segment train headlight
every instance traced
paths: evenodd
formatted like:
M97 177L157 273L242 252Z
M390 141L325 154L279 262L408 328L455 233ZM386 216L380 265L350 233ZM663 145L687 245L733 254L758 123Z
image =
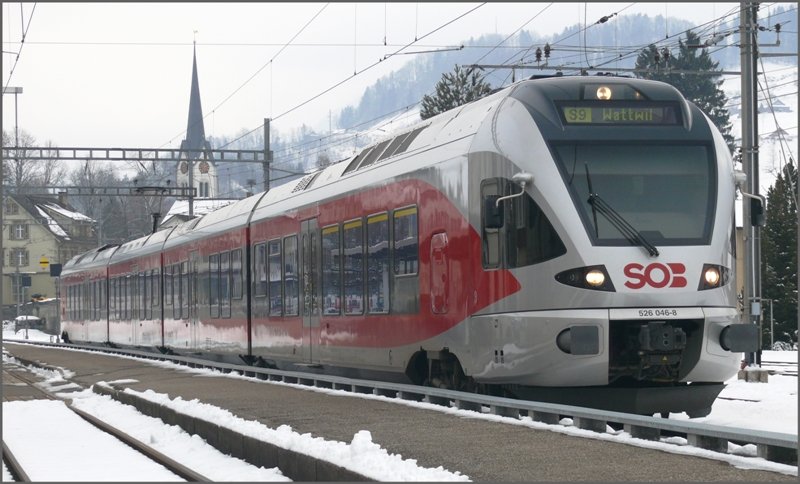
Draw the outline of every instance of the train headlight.
M698 290L705 290L717 288L723 286L728 283L729 277L729 270L725 267L719 265L705 264L702 269L699 287Z
M615 289L604 265L597 265L577 268L558 273L555 277L557 281L563 284L584 289L598 290L605 291L614 292Z
M709 267L704 273L704 277L705 281L709 286L716 287L721 279L720 274L718 268L714 267Z
M602 100L610 100L612 96L612 90L607 86L599 86L596 91L596 95L597 99Z
M592 269L585 274L585 280L587 284L595 288L600 287L604 284L606 279L605 274L601 271L597 269Z

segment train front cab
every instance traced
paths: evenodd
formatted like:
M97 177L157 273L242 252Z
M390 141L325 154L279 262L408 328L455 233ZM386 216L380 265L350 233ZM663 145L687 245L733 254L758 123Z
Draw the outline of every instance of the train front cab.
M749 351L755 342L752 325L740 324L733 284L733 203L735 198L732 163L723 139L702 113L666 84L631 80L584 78L523 82L493 119L491 137L498 149L481 151L480 141L471 154L471 166L481 173L473 189L481 196L473 213L482 233L482 261L485 269L510 269L523 288L473 319L469 325L470 338L491 342L482 356L469 361L474 365L466 370L480 382L513 383L515 392L522 396L643 413L686 410L697 416L708 410L725 381L736 372L742 351ZM513 131L521 134L513 140L502 133Z

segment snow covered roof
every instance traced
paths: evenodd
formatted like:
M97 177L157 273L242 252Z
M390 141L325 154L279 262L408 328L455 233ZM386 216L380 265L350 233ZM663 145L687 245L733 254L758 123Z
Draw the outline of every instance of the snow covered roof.
M74 220L90 222L95 222L95 220L81 213L73 211L61 206L54 203L45 204L45 208L49 209L62 215L66 217Z
M51 195L24 195L12 194L8 196L25 210L29 215L58 238L65 240L82 239L81 235L73 231L73 223L82 225L93 224L95 220L77 211L65 201L60 200Z
M193 217L189 217L189 209L188 200L179 200L175 201L159 225L162 227L168 227L180 222L188 220L194 217L202 216L238 201L238 199L212 199L194 199L193 208Z
M45 219L45 225L56 235L63 238L68 240L70 238L64 229L52 218L49 215L40 205L34 205L40 215Z

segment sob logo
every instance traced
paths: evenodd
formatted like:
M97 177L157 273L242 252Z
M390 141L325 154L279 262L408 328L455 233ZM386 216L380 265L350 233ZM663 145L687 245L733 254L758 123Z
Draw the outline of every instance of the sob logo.
M681 288L687 286L687 280L684 276L686 269L684 264L680 263L652 263L646 266L638 263L630 263L624 267L624 274L628 279L624 285L631 289L637 290L643 288L646 284L657 289L666 287L675 288Z

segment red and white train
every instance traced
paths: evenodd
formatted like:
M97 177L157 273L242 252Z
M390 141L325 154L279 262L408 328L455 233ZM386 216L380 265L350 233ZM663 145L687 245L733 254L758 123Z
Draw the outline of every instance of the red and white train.
M63 335L67 341L157 348L163 351L245 361L250 364L477 390L641 413L670 412L707 413L724 383L738 370L742 352L754 349L757 335L751 324L740 324L734 285L734 166L724 139L706 116L674 88L659 82L602 76L566 76L522 81L380 141L345 161L166 230L117 246L102 247L71 259L63 268Z

